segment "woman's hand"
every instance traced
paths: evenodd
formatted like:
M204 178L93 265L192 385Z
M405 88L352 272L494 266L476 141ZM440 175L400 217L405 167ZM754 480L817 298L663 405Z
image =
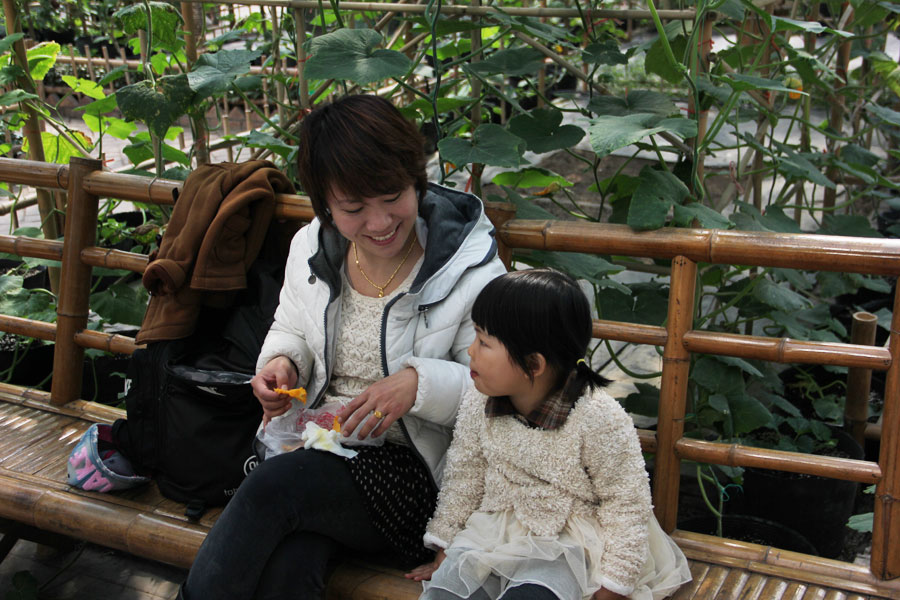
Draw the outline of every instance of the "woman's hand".
M443 548L436 553L434 561L419 566L415 568L410 572L404 575L405 577L416 581L425 581L430 580L434 572L435 572L446 557L446 555Z
M278 356L267 363L250 381L254 394L262 406L264 412L263 423L268 423L271 419L288 411L291 406L291 401L289 396L272 391L276 388L292 389L297 385L298 374L292 361L285 356Z
M382 434L398 419L407 413L415 403L418 384L418 375L414 368L408 367L371 385L367 389L339 411L339 417L345 437L351 435L359 424L363 423L357 435L358 439L365 439L368 435L378 436Z
M602 588L595 592L592 597L592 600L625 600L627 597L604 588Z

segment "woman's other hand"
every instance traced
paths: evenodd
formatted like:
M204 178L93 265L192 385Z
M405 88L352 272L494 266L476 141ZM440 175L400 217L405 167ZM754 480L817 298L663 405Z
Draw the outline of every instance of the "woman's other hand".
M415 581L425 581L430 580L434 572L435 572L446 557L446 555L443 548L436 553L434 561L418 566L404 576Z
M297 385L298 374L291 360L283 356L278 356L267 363L250 381L254 394L262 406L264 413L263 422L268 423L271 419L288 411L291 406L291 401L289 396L272 391L276 388L292 389Z
M357 435L358 439L364 439L370 435L377 436L381 435L398 419L407 413L415 403L418 384L418 375L414 368L408 367L371 385L362 393L341 409L339 416L345 437L351 435L361 423L363 423Z

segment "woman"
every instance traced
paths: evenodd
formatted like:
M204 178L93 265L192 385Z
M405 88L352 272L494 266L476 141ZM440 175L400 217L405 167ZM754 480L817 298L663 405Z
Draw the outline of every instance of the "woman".
M241 486L200 548L183 590L184 598L317 598L323 595L329 559L343 548L405 566L429 558L420 540L433 509L459 401L469 379L467 348L474 337L469 311L482 286L505 271L496 251L493 229L477 197L427 183L422 137L386 99L351 95L314 111L303 119L298 157L299 176L317 216L293 238L276 317L263 346L252 386L266 413L258 441L266 458ZM331 401L346 404L340 415L343 430L362 440L382 436L383 445L353 447L360 452L353 460L315 450L294 449L273 435L305 408L313 409ZM306 407L273 390L300 386L308 391Z

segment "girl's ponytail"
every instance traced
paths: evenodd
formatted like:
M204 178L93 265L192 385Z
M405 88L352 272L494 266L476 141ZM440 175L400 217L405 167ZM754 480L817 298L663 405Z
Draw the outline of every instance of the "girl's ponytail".
M575 375L569 390L571 395L570 399L575 402L584 392L585 388L595 389L604 387L612 381L604 377L592 369L585 359L581 358L576 362Z

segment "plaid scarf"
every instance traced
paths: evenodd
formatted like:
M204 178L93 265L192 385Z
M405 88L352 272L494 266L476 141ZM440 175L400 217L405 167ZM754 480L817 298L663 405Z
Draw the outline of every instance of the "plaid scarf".
M575 395L570 393L570 387L573 383L575 373L574 369L561 389L547 398L534 410L530 414L523 416L517 412L508 396L494 397L489 397L485 404L485 417L490 418L511 415L528 426L548 430L556 430L564 424L574 404L574 400L568 399Z

